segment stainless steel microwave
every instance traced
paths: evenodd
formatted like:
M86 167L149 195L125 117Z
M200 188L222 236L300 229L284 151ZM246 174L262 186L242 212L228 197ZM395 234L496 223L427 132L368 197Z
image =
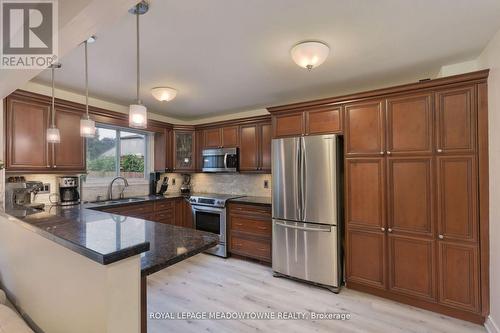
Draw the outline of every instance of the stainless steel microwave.
M206 149L202 151L202 158L203 162L202 171L205 172L238 172L238 148L221 148L219 149Z

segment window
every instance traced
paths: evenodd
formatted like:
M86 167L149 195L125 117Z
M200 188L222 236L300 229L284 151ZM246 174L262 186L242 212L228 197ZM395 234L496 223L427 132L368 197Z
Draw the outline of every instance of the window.
M148 171L148 140L149 134L144 132L107 126L97 126L95 138L87 138L87 181L109 180L117 176L121 176L129 179L145 179Z

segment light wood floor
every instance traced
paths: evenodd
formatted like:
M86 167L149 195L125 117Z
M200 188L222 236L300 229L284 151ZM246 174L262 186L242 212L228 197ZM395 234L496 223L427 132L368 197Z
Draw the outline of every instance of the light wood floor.
M314 321L250 320L243 321L229 320L210 321L206 320L148 320L148 333L177 332L350 332L486 332L482 326L473 324L344 288L340 294L334 294L324 289L311 286L286 279L272 277L270 268L257 264L237 259L224 259L204 254L200 254L148 277L148 312L239 311L260 311L264 312L281 311L347 312L351 314L351 319L347 321L325 320Z

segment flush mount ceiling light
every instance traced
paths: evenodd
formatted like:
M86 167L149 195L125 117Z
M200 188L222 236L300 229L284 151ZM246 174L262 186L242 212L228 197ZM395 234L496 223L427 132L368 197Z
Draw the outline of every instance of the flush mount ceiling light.
M55 69L58 68L62 68L61 64L57 63L58 64L53 64L50 66L52 74L52 79L51 77L52 85L52 90L51 113L51 124L49 128L47 128L46 135L47 141L50 143L60 143L60 133L59 129L55 126L55 112L56 114L55 105Z
M167 87L154 87L156 88L152 88L151 92L154 97L155 98L159 101L167 101L167 102L172 100L176 97L177 93L177 90L173 88Z
M323 42L315 41L306 41L296 44L291 50L291 56L295 63L299 66L310 70L321 65L325 61L329 54L330 50L329 46Z
M85 60L85 88L86 94L85 99L86 109L86 113L80 121L80 134L82 137L93 138L96 132L95 122L90 118L89 113L89 105L88 98L89 100L88 69L88 43L94 43L96 39L95 36L92 36L84 42Z
M147 128L147 110L140 99L140 44L139 21L139 17L144 14L148 11L149 7L148 2L142 1L132 8L128 12L136 16L136 31L137 53L136 57L137 63L137 87L136 96L137 104L131 104L129 108L129 126L136 128Z

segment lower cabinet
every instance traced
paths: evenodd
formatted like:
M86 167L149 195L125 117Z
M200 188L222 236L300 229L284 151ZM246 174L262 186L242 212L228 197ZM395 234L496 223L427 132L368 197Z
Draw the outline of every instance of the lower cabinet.
M353 282L360 283L377 288L385 289L386 285L385 259L386 257L386 236L384 232L374 231L366 231L354 228L349 228L346 233L347 237L347 250L346 275L348 282Z
M193 225L190 204L183 198L170 198L172 199L159 200L154 202L138 203L104 209L102 211L114 214L145 219L156 222L161 223L185 227L188 228L193 228Z
M479 270L478 247L475 245L466 245L449 242L440 242L439 247L439 268L440 266L439 277L440 290L439 299L440 303L456 308L475 312L479 311Z
M272 247L271 243L272 233L272 228L271 207L258 205L230 203L228 207L229 253L270 263L272 259Z

